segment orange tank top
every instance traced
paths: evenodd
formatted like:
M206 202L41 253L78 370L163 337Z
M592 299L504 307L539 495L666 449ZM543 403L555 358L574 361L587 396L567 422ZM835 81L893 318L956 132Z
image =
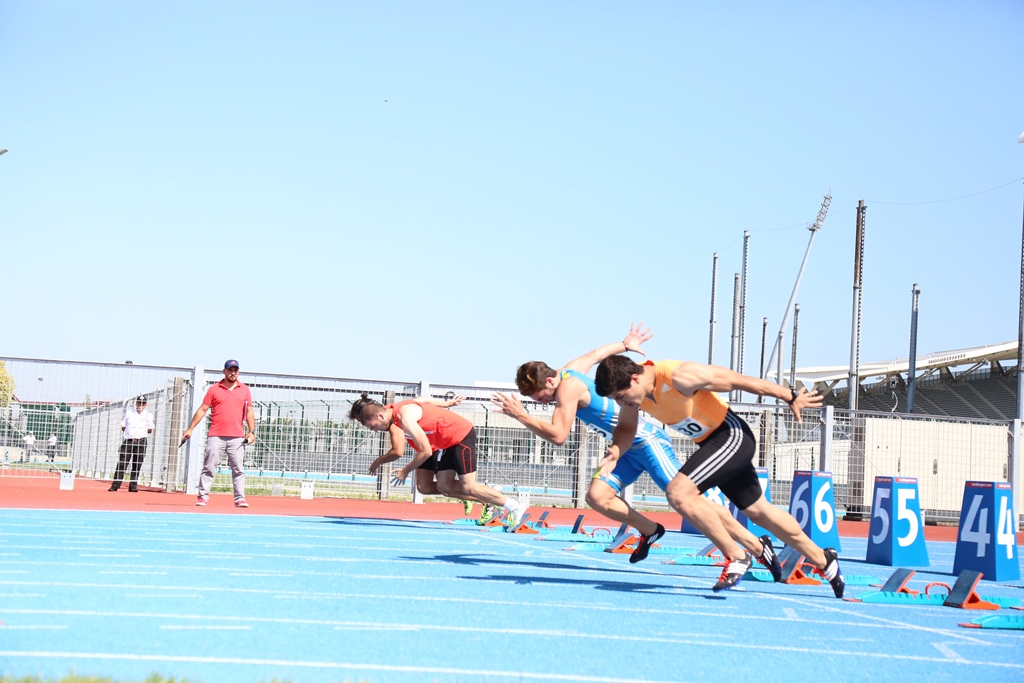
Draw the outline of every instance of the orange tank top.
M405 431L408 438L409 432L403 427L397 410L406 404L417 404L422 410L423 416L418 420L418 424L425 433L431 447L434 451L451 447L461 442L473 428L472 422L453 412L432 404L418 402L411 399L387 406L394 410L393 415L394 423ZM415 443L409 438L409 442L415 449Z
M650 415L695 441L700 442L724 422L728 409L728 403L716 393L702 390L696 391L692 397L687 397L673 387L671 379L673 370L681 361L666 360L657 362L647 361L643 365L655 367L654 398L645 398L641 404L641 408Z

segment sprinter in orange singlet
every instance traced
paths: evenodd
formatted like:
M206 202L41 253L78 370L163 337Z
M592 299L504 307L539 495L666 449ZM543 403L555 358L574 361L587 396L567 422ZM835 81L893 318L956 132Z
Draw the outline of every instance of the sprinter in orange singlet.
M713 590L717 592L735 586L752 564L752 556L731 539L712 503L700 494L716 485L753 523L762 526L802 554L827 578L837 597L842 598L845 585L834 548L821 549L804 533L792 515L768 502L762 492L752 460L757 443L747 423L734 413L719 393L736 390L784 400L800 422L802 409L820 407L823 398L816 391L796 390L720 367L691 362L669 361L637 363L622 354L604 359L596 370L595 383L597 394L613 398L622 408L612 442L601 464L601 472L612 470L621 454L632 446L641 409L700 444L666 488L669 504L706 535L729 560Z

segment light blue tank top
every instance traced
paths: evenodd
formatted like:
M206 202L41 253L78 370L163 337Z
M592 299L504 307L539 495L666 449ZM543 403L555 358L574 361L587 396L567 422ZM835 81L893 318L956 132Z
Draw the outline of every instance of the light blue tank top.
M578 379L586 386L590 394L590 404L585 407L577 407L577 416L580 420L601 432L609 441L619 419L619 407L612 399L598 395L593 380L588 376L577 371L569 369L562 369L560 375L560 379L571 377ZM634 445L638 445L656 435L660 428L640 416L637 432L634 441Z

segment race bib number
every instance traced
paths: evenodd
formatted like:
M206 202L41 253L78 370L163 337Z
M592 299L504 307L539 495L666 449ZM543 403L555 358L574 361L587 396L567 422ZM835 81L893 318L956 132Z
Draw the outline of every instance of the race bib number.
M697 439L709 432L709 428L703 425L691 418L686 418L684 421L668 425L691 439Z

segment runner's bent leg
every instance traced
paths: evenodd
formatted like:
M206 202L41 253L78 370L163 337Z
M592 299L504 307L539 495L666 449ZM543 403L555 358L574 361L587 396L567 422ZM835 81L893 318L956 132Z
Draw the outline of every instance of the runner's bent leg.
M743 510L744 514L756 524L772 532L788 546L793 548L805 556L807 560L820 569L825 569L826 559L823 550L812 541L803 531L791 514L776 507L762 495L755 503Z
M687 475L680 472L672 480L666 490L669 504L713 543L729 560L742 560L745 556L745 550L734 541L715 507L720 507L706 499Z

